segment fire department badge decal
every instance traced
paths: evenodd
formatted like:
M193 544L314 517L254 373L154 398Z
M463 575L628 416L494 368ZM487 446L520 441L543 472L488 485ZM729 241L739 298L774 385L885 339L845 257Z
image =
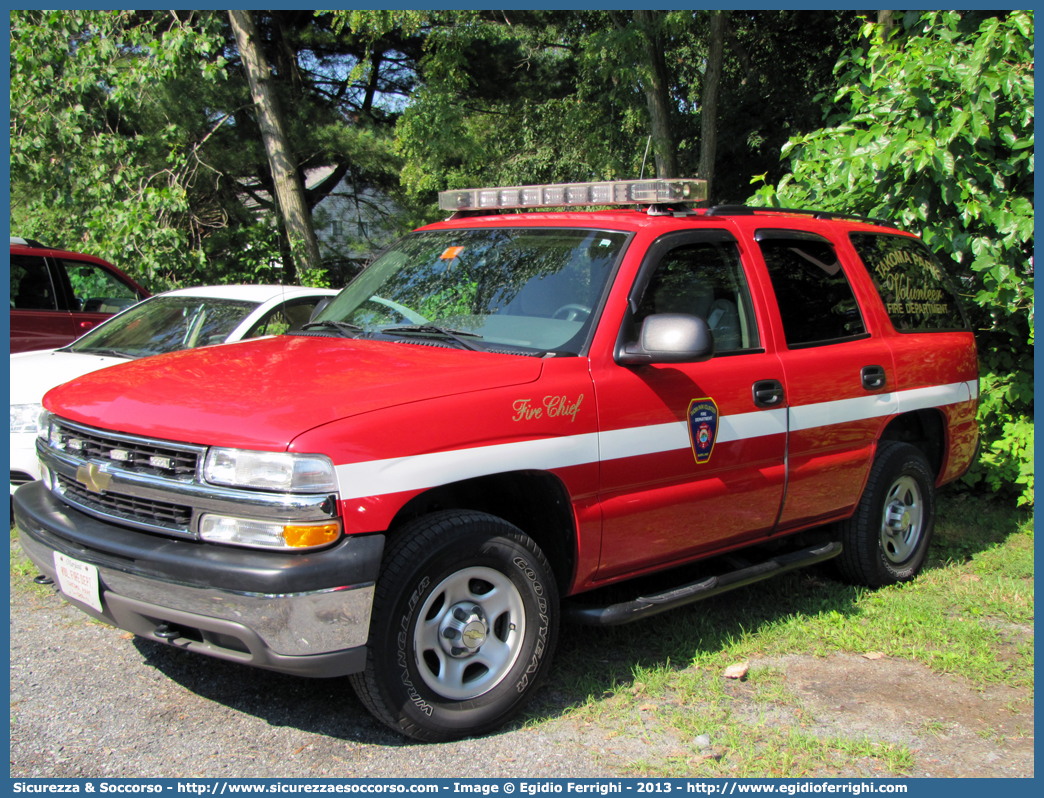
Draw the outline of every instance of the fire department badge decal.
M688 407L688 423L691 443L696 462L700 464L708 462L711 456L718 428L718 409L713 399L709 398L693 399Z

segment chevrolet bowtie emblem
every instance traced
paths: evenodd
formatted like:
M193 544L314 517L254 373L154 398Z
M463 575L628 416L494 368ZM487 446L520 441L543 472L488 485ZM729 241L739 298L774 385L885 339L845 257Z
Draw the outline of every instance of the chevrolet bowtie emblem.
M76 477L77 481L84 485L88 491L100 494L108 489L111 479L111 475L94 464L82 465L78 467Z

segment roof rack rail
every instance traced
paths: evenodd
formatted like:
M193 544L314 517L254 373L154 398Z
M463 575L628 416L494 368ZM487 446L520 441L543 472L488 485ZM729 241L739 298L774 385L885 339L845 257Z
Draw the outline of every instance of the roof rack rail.
M773 212L808 215L818 219L845 219L859 221L899 229L895 222L854 214L839 213L819 210L763 206L731 205L717 205L707 209L704 214L708 216L747 215L753 215L757 212Z
M10 243L16 245L20 245L38 248L50 248L46 245L36 240L11 235L10 238Z

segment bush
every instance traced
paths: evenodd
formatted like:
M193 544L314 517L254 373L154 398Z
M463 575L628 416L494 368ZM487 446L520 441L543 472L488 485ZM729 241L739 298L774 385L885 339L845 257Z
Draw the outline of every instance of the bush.
M1033 102L1033 11L1019 11L994 17L977 12L906 12L901 29L888 36L881 27L867 22L854 46L836 65L840 88L828 106L825 128L790 140L782 152L792 169L777 186L763 185L749 203L775 206L812 207L883 217L921 232L931 249L959 264L962 294L978 338L981 376L980 413L982 456L964 481L1025 504L1033 504Z

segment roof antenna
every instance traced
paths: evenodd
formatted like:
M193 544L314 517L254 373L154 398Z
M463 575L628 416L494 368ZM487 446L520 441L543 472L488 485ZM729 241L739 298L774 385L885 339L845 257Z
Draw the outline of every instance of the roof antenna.
M644 171L649 150L651 143L651 134L647 140L647 145L643 156L643 160L641 168L639 180L644 179ZM640 204L636 204L635 209L636 211L640 211L641 207Z

